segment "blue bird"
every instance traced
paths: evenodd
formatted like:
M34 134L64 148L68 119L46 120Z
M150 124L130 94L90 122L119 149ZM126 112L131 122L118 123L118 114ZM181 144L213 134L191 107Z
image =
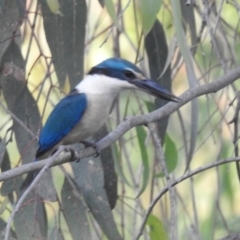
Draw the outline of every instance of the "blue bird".
M137 66L126 60L118 58L110 58L93 67L79 84L66 96L57 104L51 113L40 133L39 139L38 143L39 147L36 154L36 160L40 160L46 158L55 152L59 145L67 145L79 142L83 142L86 138L96 133L105 123L113 107L115 100L121 91L128 89L135 89L142 90L156 97L159 97L166 100L178 102L180 100L167 90L155 82L146 78L141 70ZM38 172L31 172L28 175L23 184L23 188L29 185Z

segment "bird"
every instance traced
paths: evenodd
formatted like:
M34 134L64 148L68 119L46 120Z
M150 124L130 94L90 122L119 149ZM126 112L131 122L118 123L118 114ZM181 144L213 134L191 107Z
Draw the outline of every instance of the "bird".
M179 98L174 95L156 82L146 77L140 69L134 64L127 60L120 58L110 58L103 61L97 65L91 68L79 84L54 107L40 133L38 143L38 149L36 153L35 160L36 161L46 158L55 152L60 145L68 145L80 142L82 142L86 144L85 139L94 134L104 125L109 115L120 92L128 89L137 90L141 90L157 97L170 101L179 102ZM38 171L28 173L28 174L22 185L22 188L27 187L33 180L36 176Z

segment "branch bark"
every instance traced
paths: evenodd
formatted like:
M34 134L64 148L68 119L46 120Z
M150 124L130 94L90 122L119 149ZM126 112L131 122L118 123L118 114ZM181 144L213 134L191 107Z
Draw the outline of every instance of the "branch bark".
M161 198L163 195L169 191L169 189L180 183L189 178L199 173L211 168L222 165L223 164L234 162L238 162L240 161L240 157L232 157L234 158L223 159L204 166L202 166L198 168L197 169L186 173L172 182L170 187L169 186L165 186L153 200L150 205L145 214L142 221L138 234L135 240L138 240L141 236L143 233L144 228L147 221L148 217L152 211L152 210L156 204Z
M170 218L169 225L170 225L168 229L170 234L169 237L172 240L178 239L177 238L176 217L177 216L176 205L176 201L174 188L172 186L172 178L171 178L166 165L164 153L160 138L158 136L156 132L155 130L154 132L154 124L150 124L148 125L152 135L153 140L155 144L157 150L159 161L159 163L163 172L165 176L166 181L169 192L170 212Z
M237 80L240 76L240 67L237 67L224 75L217 80L213 82L202 85L188 90L180 96L182 102L176 103L170 102L161 108L150 113L138 116L128 118L127 120L122 122L118 127L97 143L99 151L103 150L117 140L124 134L128 131L135 126L140 125L146 124L161 120L195 98L205 94L214 93L227 86ZM40 160L42 161L26 164L18 167L4 172L0 174L0 182L23 174L36 170L43 168L47 161L45 160ZM51 166L53 166L68 162L69 162L70 158L70 153L61 154ZM88 148L76 153L76 156L81 159L82 158L91 156L95 153L94 149Z
M54 156L52 156L46 160L46 164L45 165L38 174L34 180L30 185L24 192L21 197L20 197L11 214L8 220L6 228L4 240L8 240L9 238L11 228L11 224L15 215L19 210L25 199L30 192L37 184L44 173L50 166L55 160L59 154L63 151L64 147L60 147L57 151L57 152L52 155Z

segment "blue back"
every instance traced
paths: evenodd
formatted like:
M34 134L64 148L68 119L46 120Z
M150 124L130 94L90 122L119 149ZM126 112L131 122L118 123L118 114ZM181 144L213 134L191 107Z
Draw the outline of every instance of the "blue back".
M53 147L65 137L81 119L87 106L87 99L85 94L81 93L81 94L74 91L68 95L61 100L55 107L48 118L46 123L41 131L39 138L39 147L35 157L38 157L43 154L49 150Z

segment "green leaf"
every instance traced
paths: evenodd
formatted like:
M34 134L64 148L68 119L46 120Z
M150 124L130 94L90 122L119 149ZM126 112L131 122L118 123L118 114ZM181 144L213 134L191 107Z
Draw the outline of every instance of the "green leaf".
M58 0L46 0L47 3L49 8L51 11L51 12L55 14L60 13L59 9L60 11L60 5Z
M13 32L17 30L17 35L19 32L18 27L17 27L19 20L22 16L19 16L19 9L18 7L22 4L19 4L15 1L10 1L4 0L6 1L0 1L0 44L0 63L2 58L2 57L8 47L13 39L13 38L10 38ZM20 42L20 38L14 38L15 42L16 41Z
M85 208L83 199L79 199L76 195L78 193L74 193L74 190L69 183L66 177L65 178L64 183L61 192L62 206L62 210L67 223L71 234L73 239L77 239L81 240L90 239L91 237L88 220L87 217L86 213L87 209ZM80 194L79 195L82 197Z
M113 0L104 0L105 5L107 10L115 25L118 26L117 16L114 5Z
M22 163L26 163L31 162L34 160L37 149L37 143L38 142L34 141L40 126L41 118L38 108L37 104L31 93L28 88L24 79L25 71L25 62L21 54L21 50L17 44L13 41L4 54L2 58L1 67L10 62L18 68L19 74L17 75L11 74L4 76L3 74L1 77L1 85L3 92L4 97L8 108L20 121L23 124L33 133L29 134L27 130L17 121L13 118L13 125L12 129L14 132L18 149L21 154ZM44 177L41 182L45 182L47 187L39 188L39 192L43 198L52 201L56 201L56 194L55 189L53 185L51 176L49 170ZM20 184L21 178L18 178L5 181L2 187L2 193L8 194L12 191L16 189Z
M51 232L49 236L48 240L64 240L63 234L62 233L60 229L56 226L55 225Z
M222 191L227 197L230 204L228 205L230 206L234 206L234 196L235 190L232 186L232 177L231 170L229 170L229 165L225 164L226 165L221 166L221 176L222 174L221 180L222 178L222 183L221 188L222 186Z
M124 111L124 116L123 114L124 118L127 116L128 109L129 110L130 96L131 95L128 95L127 100Z
M145 101L146 106L148 110L148 112L151 112L155 110L154 105L153 103L149 101Z
M211 211L208 211L208 213L205 217L203 221L200 222L199 232L201 233L201 239L213 239L214 233L214 231L216 227L216 213L218 212L215 201L211 202L209 202L209 209L211 209Z
M142 24L143 31L145 35L151 30L157 17L157 15L160 9L162 2L162 0L151 0L145 1L147 0L141 0L140 2L141 6Z
M136 198L139 197L146 188L148 183L149 175L149 163L147 149L144 143L146 138L146 133L143 127L141 126L137 126L136 129L139 145L142 159L143 167L144 167L143 172L143 183L141 188L139 192L136 197Z
M78 163L71 163L75 177L75 180L83 195L86 203L95 219L108 239L122 240L117 228L111 209L104 185L104 175L100 158L87 158L82 160Z
M166 165L168 170L168 173L171 173L176 168L178 161L178 154L176 146L172 139L170 138L168 134L166 134L165 137L165 147L164 152ZM164 175L164 173L158 173L160 174L155 174L155 177L163 177Z
M105 2L104 4L104 0L98 0L98 1L100 4L103 9Z
M171 91L171 85L172 79L171 74L170 59L167 63L168 55L169 55L168 50L168 46L166 38L164 29L162 25L159 20L156 20L151 30L147 35L144 42L147 55L148 55L148 62L150 73L151 78L168 90ZM169 117L166 117L160 121L156 121L157 124L159 136L162 142L163 142L165 135L168 123ZM155 98L155 106L150 111L160 108L169 102L165 100L160 98Z
M191 50L193 54L194 55L195 55L197 48L197 41L198 41L197 37L196 24L194 12L194 4L186 5L184 1L180 1L182 13L182 18L183 16L184 20L183 22L185 31L186 31L186 25L190 26L189 27L190 32L191 36L191 42L192 46Z
M85 30L87 15L87 8L85 0L81 0L69 1L59 0L61 13L64 17L59 14L53 14L50 10L47 4L46 0L38 0L42 7L43 23L47 41L52 55L52 59L59 83L61 88L65 86L67 75L69 80L71 89L75 87L83 77L84 69L83 71L84 61Z
M102 165L104 176L104 187L106 191L108 199L111 208L112 210L115 206L118 198L117 191L117 175L115 169L114 156L112 151L111 146L110 147L103 149L100 153L100 157ZM101 130L97 132L94 136L95 142L97 142L109 133L108 132L106 125L105 126L101 128Z
M13 195L12 191L13 192L15 188L13 190L14 182L14 181L18 179L19 178L15 178L13 179L9 179L3 182L2 186L0 191L2 196L4 196L8 195L8 197L11 203L14 204L14 199ZM1 171L3 172L8 170L11 169L11 165L9 155L7 149L5 149L5 150L1 166Z
M121 159L120 150L119 152L116 144L117 143L113 143L112 145L114 157L114 162L116 171L119 177L120 176L121 178L124 182L125 183L129 186L131 186L124 173L121 166L120 159Z
M178 154L176 146L172 139L170 138L168 134L166 134L165 137L165 157L166 163L168 170L169 173L173 171L176 168L178 160Z
M155 216L151 214L152 215L149 215L148 219L146 224L149 226L150 230L149 234L151 239L152 240L168 240L168 237L163 225L163 223Z
M5 142L6 144L5 139L1 139L0 137L0 168L2 163L2 162L4 158L6 145L5 146Z
M220 167L221 173L221 177L222 181L221 186L222 190L220 191L227 197L230 204L229 206L233 206L234 200L234 196L235 190L232 185L232 177L231 170L232 172L231 166L234 164L225 164ZM222 146L220 155L220 159L229 158L227 157L231 155L231 149L230 145L224 142Z
M25 203L16 214L14 220L14 225L16 233L18 239L46 239L47 235L47 221L46 212L42 200L35 195L34 193L30 193L25 200Z
M17 67L20 73L21 74L17 75L10 74L5 76L3 74L1 77L1 85L5 101L9 110L26 126L32 131L33 135L30 135L21 125L18 121L13 120L13 130L15 134L18 149L21 154L22 162L25 163L32 162L35 156L37 148L37 144L34 140L35 136L38 132L41 119L36 102L33 97L31 93L28 89L25 80L20 76L24 76L25 72L25 63L20 50L19 46L13 41L4 54L2 58L1 67L2 67L10 62Z
M4 239L4 235L7 223L1 218L0 219L0 239ZM13 236L15 240L16 238L16 234L12 229L12 227L10 231L10 236L9 240L14 239L12 238Z
M189 47L187 41L183 28L182 23L182 16L180 3L179 1L171 0L172 6L173 20L175 28L177 41L178 41L178 45L182 55L183 59L184 60L187 72L189 85L191 89L192 88L198 86L198 81L195 74L194 69L194 60ZM186 170L188 170L190 164L192 159L193 154L195 149L198 133L198 115L199 111L198 100L194 98L191 102L191 130L189 152L188 152Z

